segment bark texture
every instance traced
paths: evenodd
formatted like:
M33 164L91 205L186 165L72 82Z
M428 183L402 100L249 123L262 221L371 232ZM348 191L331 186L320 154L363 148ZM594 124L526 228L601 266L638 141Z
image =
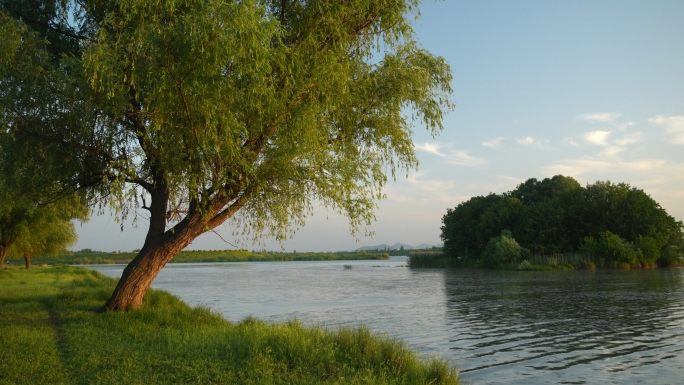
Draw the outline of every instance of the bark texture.
M153 280L165 265L198 236L203 233L206 222L202 220L201 215L196 214L190 218L186 217L182 222L157 237L147 239L144 246L136 256L125 269L112 295L101 311L126 311L138 309L142 306L143 299Z
M0 245L0 269L3 269L4 267L5 260L7 255L7 249L8 249L7 245L1 244Z
M24 254L25 265L26 269L29 269L31 266L31 257L29 252L25 251Z

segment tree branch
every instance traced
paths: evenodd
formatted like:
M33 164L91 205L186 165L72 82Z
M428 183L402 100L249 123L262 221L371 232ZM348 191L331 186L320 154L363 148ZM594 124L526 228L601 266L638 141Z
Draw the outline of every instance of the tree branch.
M87 40L88 38L84 36L80 35L54 27L46 23L40 22L29 18L25 15L21 13L16 14L23 19L28 23L37 25L57 33L73 38L80 40Z

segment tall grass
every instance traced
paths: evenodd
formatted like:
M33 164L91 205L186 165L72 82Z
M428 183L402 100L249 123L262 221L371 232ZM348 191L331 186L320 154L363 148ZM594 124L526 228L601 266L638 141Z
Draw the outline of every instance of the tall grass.
M408 266L412 268L441 268L460 267L459 260L454 258L448 257L440 251L413 251L409 253L408 260Z
M97 273L82 269L64 266L51 268L13 269L0 272L0 382L16 384L90 383L105 384L166 384L170 383L283 384L458 384L458 375L444 360L420 359L401 342L382 336L375 335L365 328L341 328L333 330L316 327L305 327L297 322L272 324L250 318L238 323L230 322L204 308L192 308L166 292L151 290L146 297L142 310L128 313L95 313L104 303L116 282Z

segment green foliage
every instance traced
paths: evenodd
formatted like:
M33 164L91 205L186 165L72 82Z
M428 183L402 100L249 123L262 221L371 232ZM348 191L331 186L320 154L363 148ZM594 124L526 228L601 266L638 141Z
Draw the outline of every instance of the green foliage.
M411 268L439 268L458 267L458 259L448 258L442 251L434 250L432 251L411 251L408 256L408 266Z
M410 20L420 1L353 0L341 3L257 0L237 1L119 1L65 2L42 0L39 7L32 1L3 1L0 20L3 37L0 68L0 106L4 133L11 132L18 144L14 164L31 171L39 170L73 188L88 188L90 200L110 204L121 218L141 204L151 210L150 235L169 238L188 223L198 224L193 233L209 231L230 218L236 219L238 235L251 231L255 238L267 233L281 240L303 223L317 201L349 217L352 231L368 227L388 176L417 166L411 135L413 127L423 126L436 135L442 127L443 113L451 108L450 68L444 60L420 48L413 38ZM177 226L164 235L167 212Z
M618 237L607 236L602 242L612 245L607 249L593 254L622 265L637 264L652 265L656 263L668 265L680 263L676 256L679 244L684 239L683 224L667 214L655 201L642 191L623 183L598 182L582 187L572 178L559 175L541 181L531 178L508 193L474 197L453 209L449 209L443 218L442 235L445 254L452 258L474 261L484 258L484 253L489 240L504 229L511 229L513 238L524 248L537 255L556 255L579 252L587 238L600 239L602 233L608 232ZM491 257L494 246L493 242L487 255Z
M245 250L183 250L170 263L199 263L204 262L208 263L223 262L276 262L299 261L321 261L344 260L385 260L390 258L389 254L378 252L362 254L351 252L338 252L334 253L326 252L252 252ZM110 264L123 262L128 263L136 256L135 252L124 252L115 254L107 253L88 252L83 250L73 253L66 253L51 257L47 257L39 255L33 259L37 262L48 262L52 264L60 263L69 264Z
M626 241L617 235L608 231L600 232L599 239L595 239L592 237L585 238L584 244L580 250L587 254L592 258L603 258L618 267L623 266L630 267L642 263L644 259L643 257L642 250L630 242Z
M523 254L527 254L512 236L511 232L505 229L500 236L491 238L484 250L481 258L485 266L493 268L502 265L506 265L517 264L522 260Z
M165 292L151 290L141 310L136 312L96 314L117 282L92 271L65 266L57 268L0 271L0 277L12 275L0 280L0 338L3 342L0 357L1 382L16 384L91 383L106 384L136 383L155 384L183 383L188 384L234 383L247 384L459 384L457 373L445 361L433 359L420 360L401 342L371 333L367 328L342 328L331 330L303 325L297 322L269 323L249 318L237 323L228 322L205 308L191 308L175 297Z
M641 252L641 261L649 265L654 265L661 257L661 251L657 241L650 237L646 236L646 237L639 235L633 245Z
M681 266L684 262L682 253L682 249L674 245L669 245L661 252L661 258L657 261L665 266Z
M448 209L446 215L442 217L443 224L441 237L444 242L444 253L453 257L460 256L477 258L482 252L489 239L490 238L482 238L478 233L479 221L482 216L489 208L502 201L503 198L494 194L493 195L472 197L469 201L461 203L454 209Z
M24 174L19 171L2 170L11 155L11 146L15 143L9 138L0 136L0 269L6 257L23 257L30 258L32 254L53 255L65 251L67 247L75 243L77 237L75 231L74 220L86 221L89 216L89 211L82 193L63 193L54 200L41 191L38 192L24 189L26 185L30 183L31 176ZM51 190L58 190L60 186L52 184Z

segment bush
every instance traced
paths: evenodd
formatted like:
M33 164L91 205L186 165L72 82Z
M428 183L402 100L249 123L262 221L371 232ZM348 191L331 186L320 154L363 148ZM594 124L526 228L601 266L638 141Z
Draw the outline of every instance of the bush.
M658 261L661 265L666 266L673 266L680 265L684 262L681 257L681 251L677 246L673 245L668 245L663 251L659 260Z
M483 264L487 267L496 267L500 265L516 264L520 262L522 259L523 254L529 256L530 252L519 245L512 236L511 232L507 230L503 230L501 236L491 238L485 247L482 257Z
M533 270L534 268L532 264L527 260L523 260L517 267L518 270Z
M626 241L617 235L609 231L599 233L600 239L596 240L592 237L586 237L581 248L582 252L588 254L592 259L605 258L606 261L616 266L631 266L639 264L643 261L643 257L642 250L631 243ZM648 245L649 241L644 241L645 248Z
M639 249L642 255L642 262L648 265L654 265L661 256L661 251L656 240L650 237L644 237L639 235L637 239L634 243L635 247Z

